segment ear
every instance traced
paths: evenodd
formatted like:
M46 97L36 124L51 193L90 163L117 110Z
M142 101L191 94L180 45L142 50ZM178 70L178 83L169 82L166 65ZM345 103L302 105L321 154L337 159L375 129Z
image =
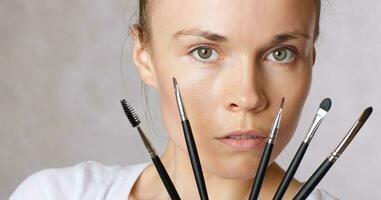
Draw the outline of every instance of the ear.
M314 67L317 55L315 54L317 54L316 51L316 47L314 44L313 51L313 65Z
M148 48L144 45L143 44L140 35L140 30L139 25L135 24L130 27L130 34L132 35L133 39L134 46L133 49L133 59L138 71L141 78L145 83L153 87L158 87L156 73L152 62L151 55Z

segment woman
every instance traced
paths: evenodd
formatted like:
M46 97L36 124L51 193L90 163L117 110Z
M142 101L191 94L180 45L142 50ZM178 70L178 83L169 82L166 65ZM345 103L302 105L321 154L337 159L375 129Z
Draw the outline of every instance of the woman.
M191 123L202 165L210 199L228 200L247 199L274 115L278 109L281 98L285 97L286 101L280 130L260 193L260 199L272 199L284 172L274 161L289 141L294 133L303 106L309 91L316 52L314 47L319 31L320 0L286 0L270 1L248 0L233 1L229 0L201 0L183 1L161 0L140 0L139 22L131 27L134 44L133 58L141 78L145 83L159 91L162 116L169 138L168 144L161 158L182 199L199 199L196 184L194 180L173 92L172 77L176 77L180 87L189 119ZM126 167L106 166L93 162L85 162L69 168L44 170L31 176L18 187L10 199L170 199L153 165L147 163ZM284 198L291 199L301 185L299 181L293 180ZM334 199L322 190L316 189L308 199ZM230 136L250 134L245 137Z

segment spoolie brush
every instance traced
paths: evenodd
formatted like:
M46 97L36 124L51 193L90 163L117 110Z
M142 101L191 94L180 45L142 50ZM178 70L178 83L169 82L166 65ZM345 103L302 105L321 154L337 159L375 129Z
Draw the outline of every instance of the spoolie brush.
M122 107L125 113L125 114L133 127L137 127L141 122L135 111L127 101L128 100L124 99L122 100L121 101Z
M132 126L137 128L140 136L148 152L163 183L168 193L172 200L180 200L180 198L175 187L162 163L160 159L157 155L155 150L151 143L139 125L141 122L139 118L136 113L132 107L127 101L125 98L120 101L126 116L130 122Z

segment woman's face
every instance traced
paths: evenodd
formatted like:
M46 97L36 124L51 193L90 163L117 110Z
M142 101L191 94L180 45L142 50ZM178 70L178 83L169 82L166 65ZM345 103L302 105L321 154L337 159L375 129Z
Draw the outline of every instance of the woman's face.
M282 97L286 99L280 130L270 162L274 160L292 137L310 86L314 56L315 0L279 0L275 1L249 0L193 0L189 1L155 0L151 1L150 16L151 37L150 44L149 59L141 59L137 64L143 80L159 90L161 110L165 126L172 141L187 157L187 151L173 89L172 76L177 79L191 125L205 174L214 174L222 177L242 179L254 177L266 140L268 134ZM232 131L250 131L254 135L247 138L226 138ZM141 63L147 61L143 68Z

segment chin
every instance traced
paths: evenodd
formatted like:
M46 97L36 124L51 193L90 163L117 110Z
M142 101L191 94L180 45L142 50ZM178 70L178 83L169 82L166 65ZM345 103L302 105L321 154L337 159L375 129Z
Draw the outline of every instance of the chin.
M212 159L210 163L209 161L205 167L205 172L214 175L224 178L229 179L238 179L236 180L250 179L254 177L259 163L259 159L236 158L231 159L217 160L213 159Z

